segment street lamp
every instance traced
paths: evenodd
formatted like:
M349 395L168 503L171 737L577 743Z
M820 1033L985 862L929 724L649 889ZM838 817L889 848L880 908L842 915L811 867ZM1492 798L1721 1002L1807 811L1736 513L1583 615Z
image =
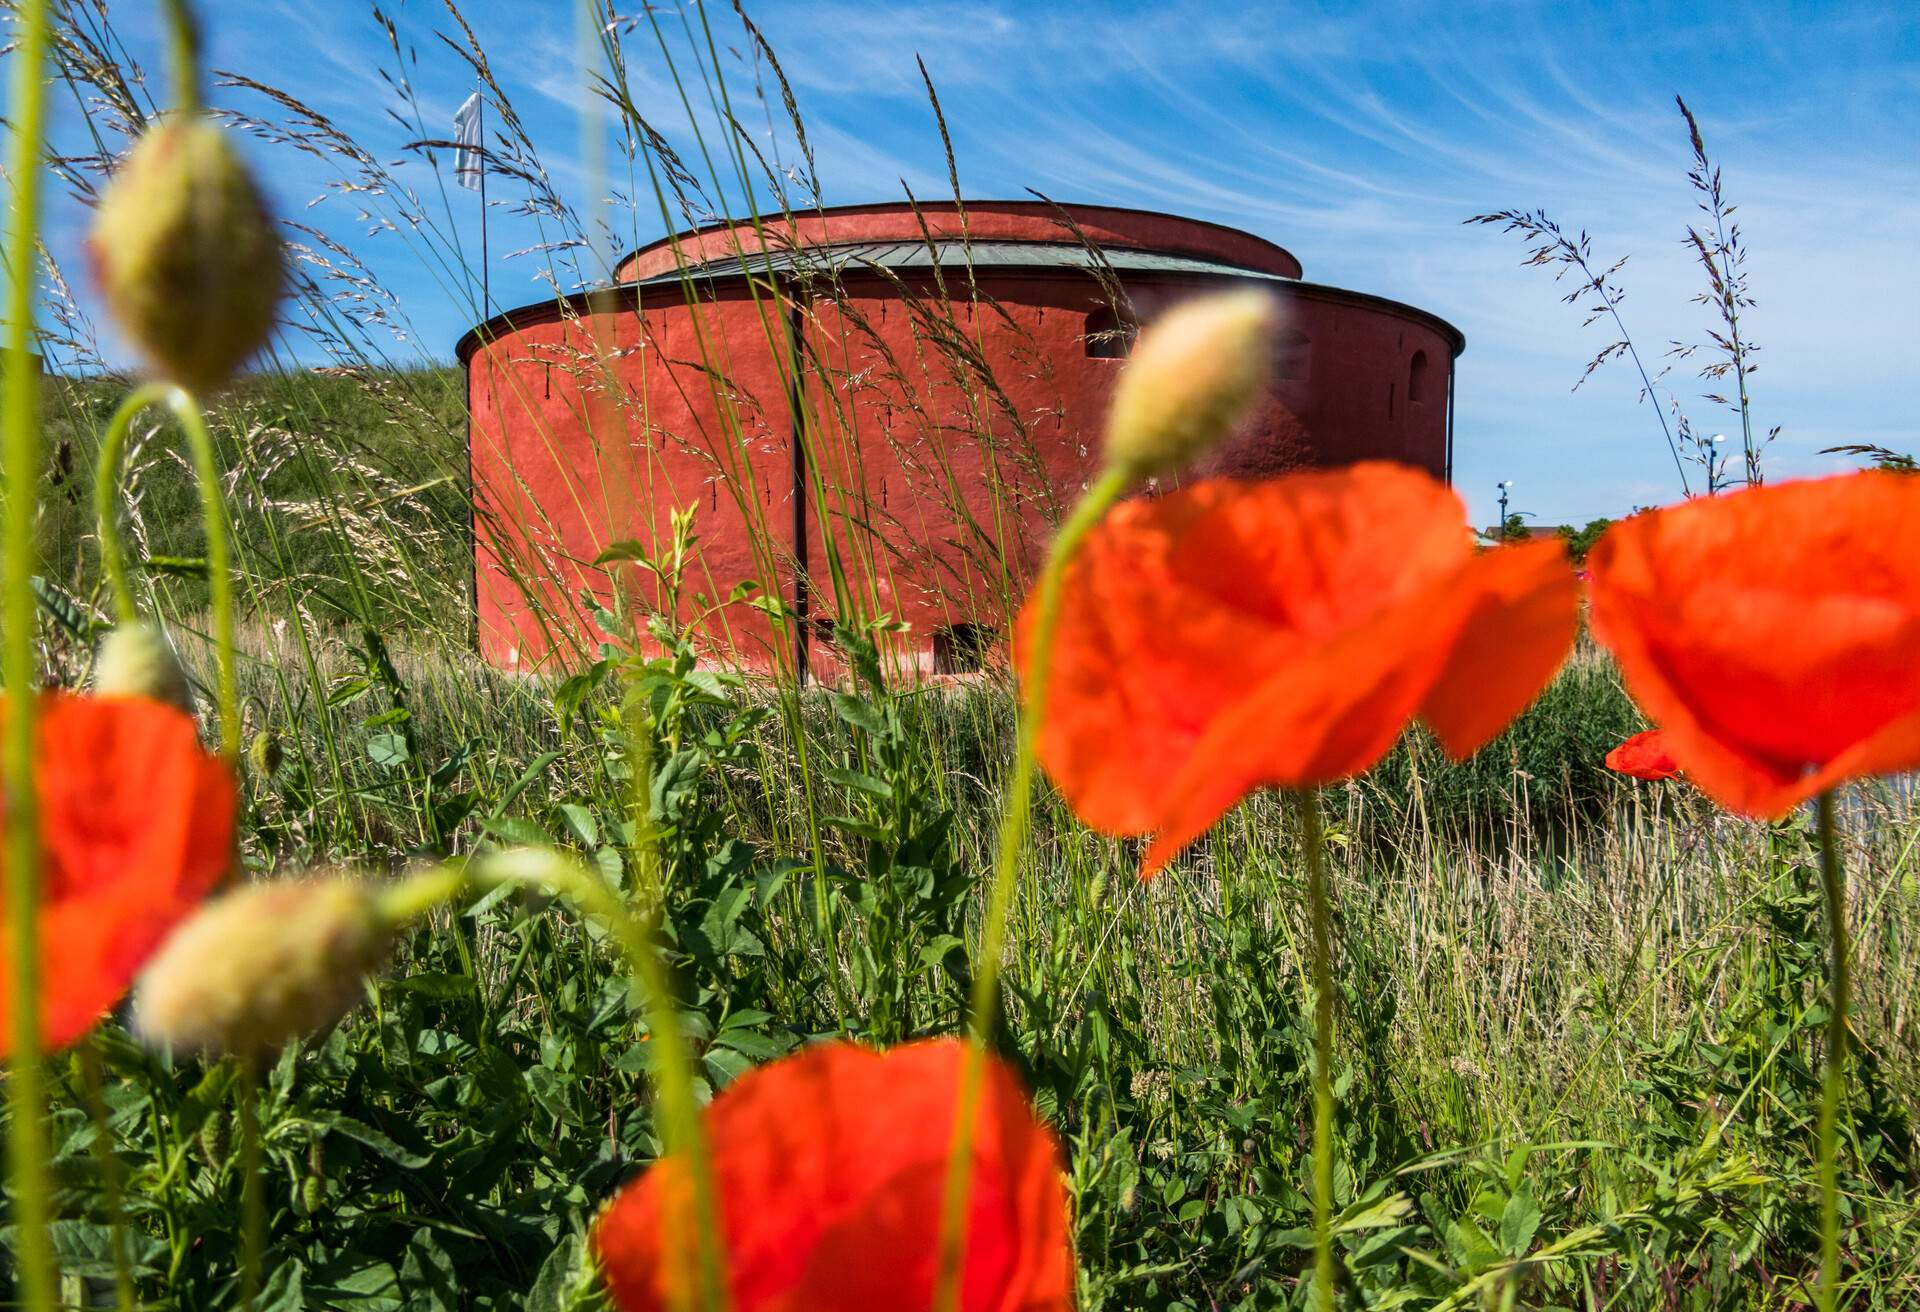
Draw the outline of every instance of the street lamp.
M1509 491L1513 485L1513 480L1505 480L1498 483L1500 512L1499 523L1500 532L1504 535L1506 525L1508 517L1508 507Z

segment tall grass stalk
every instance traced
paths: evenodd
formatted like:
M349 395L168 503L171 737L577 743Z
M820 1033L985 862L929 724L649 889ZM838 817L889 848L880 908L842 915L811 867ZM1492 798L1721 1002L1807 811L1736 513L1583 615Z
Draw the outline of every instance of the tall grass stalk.
M33 332L44 107L43 73L49 34L48 0L23 0L14 50L11 175L13 188L3 409L5 490L4 557L4 683L6 698L4 757L6 839L5 876L11 1036L9 1147L17 1244L15 1253L23 1302L30 1312L48 1312L54 1305L58 1280L51 1244L52 1203L47 1169L41 1034L39 910L42 854L35 763L37 721L36 602L31 583L37 567L36 519L41 470L38 363Z

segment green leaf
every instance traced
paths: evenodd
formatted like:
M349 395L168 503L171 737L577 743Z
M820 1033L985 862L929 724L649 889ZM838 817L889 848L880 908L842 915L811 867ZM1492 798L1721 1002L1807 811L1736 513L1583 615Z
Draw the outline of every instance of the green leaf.
M382 1132L354 1118L339 1113L320 1113L313 1118L314 1122L328 1130L360 1143L396 1165L415 1170L427 1167L432 1162L430 1157L409 1151Z
M890 800L893 795L893 788L884 781L861 772L835 766L824 772L826 778L831 782L866 793L879 799Z
M1500 1235L1502 1246L1510 1257L1522 1257L1529 1250L1542 1219L1541 1209L1528 1193L1520 1192L1510 1198L1500 1219Z
M411 749L404 734L390 732L371 736L367 743L367 754L376 765L391 768L403 765L411 758Z
M463 1000L474 996L476 989L475 981L469 976L444 972L422 972L402 978L385 981L383 987L399 991L408 992L436 1000L447 1001Z
M590 848L596 847L600 840L597 820L589 808L578 803L566 802L558 804L557 809L565 822L567 828L583 847Z
M651 562L652 554L643 543L632 539L620 539L609 544L594 558L593 565L600 566L617 562Z

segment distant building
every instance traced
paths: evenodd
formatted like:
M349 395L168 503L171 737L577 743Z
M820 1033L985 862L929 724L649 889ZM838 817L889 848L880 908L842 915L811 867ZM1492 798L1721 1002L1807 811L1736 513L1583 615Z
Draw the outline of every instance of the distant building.
M479 646L489 660L522 668L573 663L600 641L583 594L605 601L619 585L658 605L658 592L628 565L612 575L592 563L612 540L665 541L670 512L694 505L701 550L680 609L700 624L717 658L765 669L803 660L817 674L838 668L827 618L841 612L885 613L909 627L889 647L895 661L927 673L960 673L992 657L1058 516L1094 471L1107 399L1138 322L1193 293L1249 282L1272 287L1288 306L1269 397L1255 424L1193 474L1256 475L1382 457L1450 475L1453 365L1464 338L1435 315L1378 297L1302 281L1300 262L1278 245L1221 225L1136 210L1020 202L862 205L680 232L626 256L613 289L552 299L508 311L469 331L457 346L469 383Z

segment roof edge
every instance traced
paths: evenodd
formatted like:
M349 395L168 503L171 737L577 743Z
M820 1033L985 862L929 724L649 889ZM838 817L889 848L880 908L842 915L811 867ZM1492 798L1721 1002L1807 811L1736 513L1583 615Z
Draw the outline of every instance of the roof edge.
M507 309L473 326L457 340L454 350L457 363L464 367L484 340L499 340L526 327L586 313L594 299L635 293L647 286L664 286L680 279L678 273L670 279L664 276L548 298ZM1405 315L1436 330L1448 341L1452 357L1463 355L1467 343L1463 331L1439 315L1416 306L1379 295L1330 285L1299 280L1284 280L1285 292L1315 300L1355 303ZM746 270L719 272L690 269L683 276L715 282L741 280L749 276ZM1063 267L1053 270L1022 268L1024 277L1085 277L1086 270ZM853 276L877 276L866 270L855 270Z

